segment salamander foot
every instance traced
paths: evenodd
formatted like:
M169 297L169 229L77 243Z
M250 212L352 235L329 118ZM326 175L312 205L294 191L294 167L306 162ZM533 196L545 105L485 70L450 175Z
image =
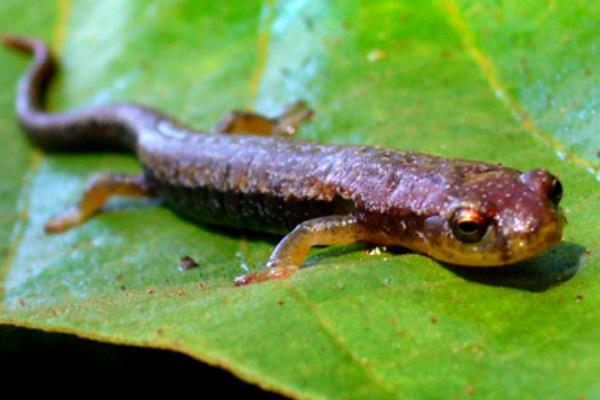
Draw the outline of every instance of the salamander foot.
M249 284L262 282L270 280L281 280L286 279L294 273L301 269L297 266L293 265L281 267L268 267L261 271L254 273L247 274L239 276L235 278L235 285L240 286L249 285Z
M255 273L239 276L235 281L236 286L240 286L275 279L285 279L299 270L301 265L307 257L311 248L315 246L322 246L348 244L360 241L363 236L363 230L354 215L333 215L308 220L296 226L294 230L284 237L275 248L265 268L261 271Z
M74 207L55 217L49 221L45 224L44 228L47 233L57 233L65 231L74 226L81 224L86 218L78 208Z
M281 115L271 118L255 112L242 110L236 110L229 113L222 119L215 129L216 133L227 134L235 133L283 137L290 137L297 133L301 125L311 120L315 113L305 101L299 100L287 106Z
M77 225L81 224L100 211L101 207L113 196L147 197L153 197L155 193L142 175L103 174L92 179L77 206L71 208L52 219L45 226L46 233L56 233L64 231Z

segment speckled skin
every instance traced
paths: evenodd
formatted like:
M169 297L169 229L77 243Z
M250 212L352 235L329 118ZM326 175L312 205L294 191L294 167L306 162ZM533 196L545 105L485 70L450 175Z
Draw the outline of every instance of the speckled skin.
M133 151L142 163L147 184L172 208L186 217L201 222L284 234L302 222L318 217L336 215L351 216L356 239L380 245L403 246L453 264L476 266L506 265L531 257L560 241L565 220L551 191L557 180L544 169L536 169L526 173L499 165L438 157L377 147L317 144L280 138L237 134L207 134L196 132L156 111L133 104L118 105L60 113L42 112L39 96L52 69L52 63L45 46L37 40L8 38L7 44L35 53L34 66L20 83L17 106L19 120L33 142L46 150L61 151L116 149ZM458 209L472 210L485 220L485 235L473 244L457 239L450 222Z

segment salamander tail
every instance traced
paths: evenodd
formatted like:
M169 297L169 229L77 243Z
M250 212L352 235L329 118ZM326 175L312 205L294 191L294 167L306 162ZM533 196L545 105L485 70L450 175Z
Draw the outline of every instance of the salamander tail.
M34 59L31 67L19 84L17 95L16 110L19 116L25 117L32 112L40 112L43 106L45 91L48 82L54 72L56 64L49 51L47 46L39 40L30 38L11 36L13 35L6 35L2 37L2 43L6 46L24 53L32 54Z
M56 63L47 45L38 39L5 35L0 39L5 46L33 55L33 61L29 69L22 77L18 86L15 106L18 120L32 141L46 151L125 150L131 151L135 147L137 130L132 121L153 118L153 111L134 104L125 104L87 108L63 112L47 112L44 107L47 86L56 68Z

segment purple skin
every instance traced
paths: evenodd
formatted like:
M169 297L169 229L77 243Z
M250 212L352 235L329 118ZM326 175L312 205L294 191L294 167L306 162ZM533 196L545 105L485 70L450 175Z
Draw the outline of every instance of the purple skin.
M284 118L271 119L247 112L232 113L219 126L220 134L204 134L193 130L152 109L134 104L121 104L56 113L42 111L44 88L55 66L46 46L40 40L4 37L5 45L34 54L34 64L19 84L16 107L19 121L33 143L48 151L124 150L136 153L144 169L144 176L132 177L106 175L91 184L79 205L48 223L47 231L61 231L81 223L94 214L111 195L159 196L170 207L185 217L200 222L281 234L290 233L278 244L264 270L238 279L238 284L285 278L298 270L312 246L350 243L359 241L388 246L402 246L452 264L478 267L508 265L535 256L560 241L565 220L559 207L562 190L559 180L543 168L525 172L489 163L452 159L376 147L315 144L283 138L313 113L302 105Z

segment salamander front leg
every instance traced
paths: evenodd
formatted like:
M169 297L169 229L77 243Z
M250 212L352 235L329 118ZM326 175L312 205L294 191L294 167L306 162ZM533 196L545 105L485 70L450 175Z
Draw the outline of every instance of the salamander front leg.
M216 127L215 132L224 134L233 133L242 133L258 135L270 135L284 137L288 137L294 135L303 123L308 122L314 114L314 112L305 101L298 101L287 106L283 113L279 116L274 118L270 118L254 112L246 111L233 111L227 114Z
M314 246L351 244L361 240L364 236L362 229L354 216L327 216L306 221L300 224L290 233L281 240L273 252L264 270L238 277L235 281L236 285L243 285L275 279L285 279L300 269L301 264L307 257L310 249Z
M98 212L103 205L108 201L110 197L117 195L124 196L135 196L154 197L153 191L146 181L143 175L129 175L103 174L92 179L82 197L78 205L70 209L49 221L45 226L46 232L51 233L61 232L82 223Z

